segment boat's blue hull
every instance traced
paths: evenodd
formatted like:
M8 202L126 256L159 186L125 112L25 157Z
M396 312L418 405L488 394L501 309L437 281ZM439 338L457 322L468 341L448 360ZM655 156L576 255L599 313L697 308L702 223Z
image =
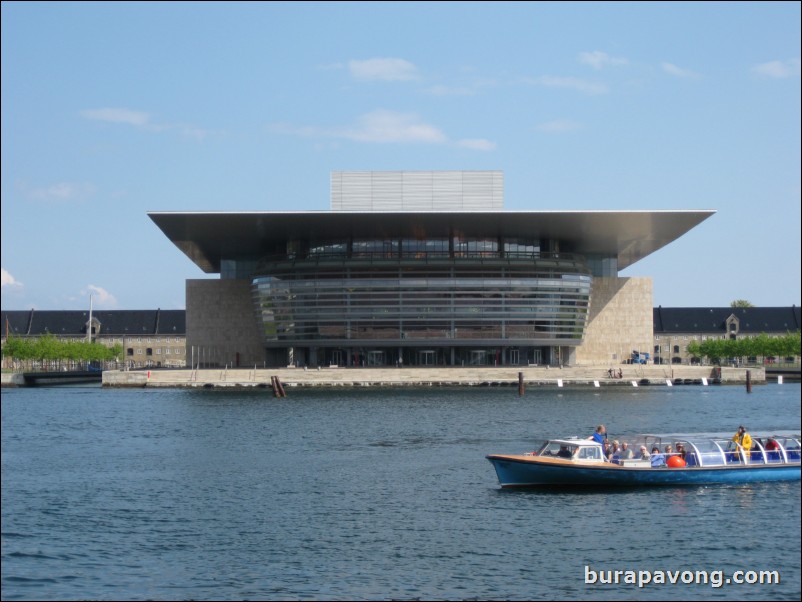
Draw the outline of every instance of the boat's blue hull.
M541 462L530 457L498 456L486 456L495 468L500 485L505 488L549 485L554 486L594 486L623 487L711 484L734 484L765 481L783 481L800 480L801 471L800 464L754 465L726 467L658 468L625 468L610 464L580 465L569 463Z

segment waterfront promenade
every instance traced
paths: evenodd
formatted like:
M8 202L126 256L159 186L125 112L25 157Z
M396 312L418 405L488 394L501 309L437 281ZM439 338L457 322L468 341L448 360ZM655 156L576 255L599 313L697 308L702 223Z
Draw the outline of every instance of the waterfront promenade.
M703 378L712 385L717 375L715 367L655 365L646 366L625 365L613 367L622 371L622 378L610 378L606 367L597 366L581 367L519 367L361 368L328 367L317 369L291 368L224 368L169 370L107 371L103 372L103 387L271 387L271 377L277 376L285 387L392 387L415 386L517 386L521 372L525 386L579 386L596 387L623 386L659 386L703 384ZM720 383L725 384L746 383L747 368L721 368ZM766 377L764 368L750 368L750 381L756 384L764 384Z

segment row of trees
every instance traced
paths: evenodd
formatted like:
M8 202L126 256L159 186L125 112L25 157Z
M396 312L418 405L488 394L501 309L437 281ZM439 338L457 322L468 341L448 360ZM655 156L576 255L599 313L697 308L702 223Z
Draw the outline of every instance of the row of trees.
M760 357L792 357L802 355L802 341L799 331L778 337L771 337L765 334L761 334L753 338L725 339L711 339L701 342L694 341L688 344L688 352L695 357L708 357L713 363L717 363L723 358Z
M3 348L3 355L22 361L34 360L41 361L56 361L65 360L79 362L93 362L121 360L123 351L122 345L118 344L111 347L107 347L99 343L91 343L59 340L52 333L41 337L33 338L25 338L10 336Z

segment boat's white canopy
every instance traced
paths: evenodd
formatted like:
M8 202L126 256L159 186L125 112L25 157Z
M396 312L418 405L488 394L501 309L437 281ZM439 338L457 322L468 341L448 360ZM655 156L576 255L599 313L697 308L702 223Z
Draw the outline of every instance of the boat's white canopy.
M595 441L586 439L576 438L570 438L566 439L549 439L547 443L556 443L562 445L578 447L589 446L600 446L600 444Z

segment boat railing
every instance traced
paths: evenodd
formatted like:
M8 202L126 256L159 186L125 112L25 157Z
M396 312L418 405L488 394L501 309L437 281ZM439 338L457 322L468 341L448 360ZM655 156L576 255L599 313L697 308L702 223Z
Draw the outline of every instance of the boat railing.
M800 439L796 435L754 436L751 449L745 449L738 443L729 438L717 436L703 437L694 437L650 435L645 437L646 446L650 451L654 446L663 451L666 445L684 445L685 453L660 451L666 460L671 456L681 455L687 468L757 464L793 464L800 463Z
M681 457L685 461L684 468L701 468L755 465L769 465L800 464L800 441L797 435L763 436L753 438L752 448L748 450L738 443L728 438L716 436L704 437L664 436L649 435L639 440L648 444L647 449L657 448L664 450L668 446L683 445L684 451L660 451L666 462L673 456ZM591 454L595 460L597 453L604 462L625 466L633 464L631 460L611 459L604 458L594 446L581 445L585 440L568 441L547 440L538 450L523 453L527 456L536 456L540 455L560 457L558 453L560 445L570 442L573 460L592 459L583 455ZM633 448L639 444L634 442Z

